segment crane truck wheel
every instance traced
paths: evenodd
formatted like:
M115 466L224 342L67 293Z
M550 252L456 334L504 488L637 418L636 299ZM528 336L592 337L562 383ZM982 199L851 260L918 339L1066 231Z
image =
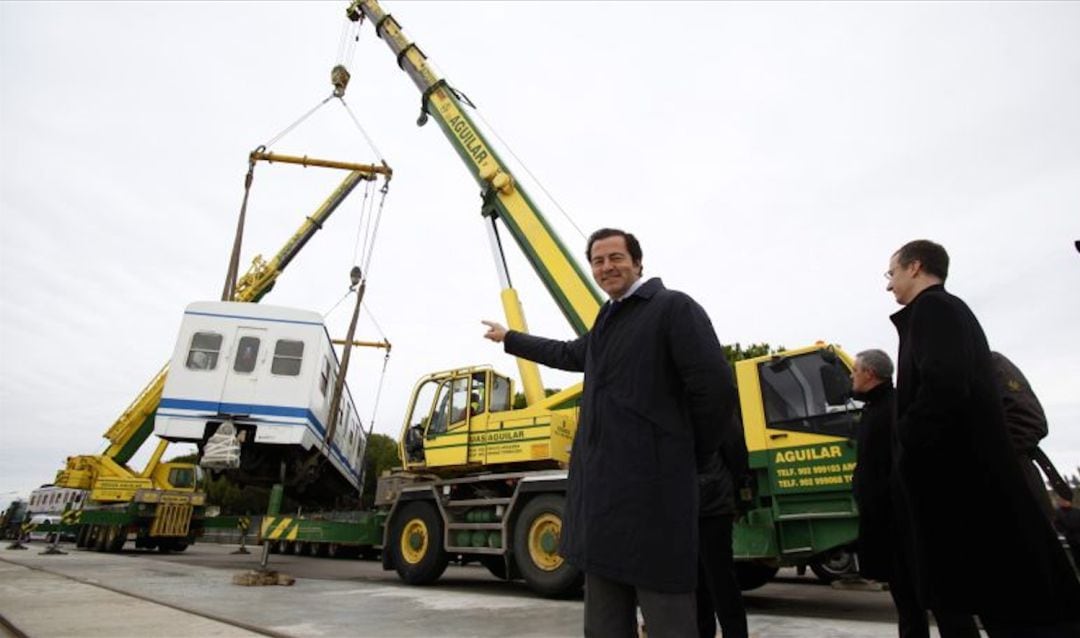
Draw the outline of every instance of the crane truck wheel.
M515 523L513 553L518 571L532 590L546 597L562 597L574 594L580 590L584 580L583 574L564 560L558 552L565 501L563 496L556 494L543 494L532 499L523 508Z
M736 578L742 591L747 591L759 588L771 580L779 572L779 567L771 566L764 564L752 562L735 562L735 568Z
M819 580L825 583L830 583L847 575L857 573L855 557L855 553L849 548L844 547L832 550L810 562L809 566Z
M442 520L432 503L424 501L414 501L408 503L395 515L390 547L395 553L395 566L400 578L405 582L414 585L428 584L438 579L445 570L449 561L449 557L442 544L443 537Z

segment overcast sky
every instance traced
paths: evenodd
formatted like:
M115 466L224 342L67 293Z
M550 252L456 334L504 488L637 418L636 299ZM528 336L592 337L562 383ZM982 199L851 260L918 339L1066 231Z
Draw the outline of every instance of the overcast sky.
M993 345L1021 366L1047 408L1051 432L1043 446L1064 472L1080 465L1080 256L1072 246L1080 236L1080 3L665 3L387 2L388 9L452 84L461 89L579 227L622 226L642 238L645 271L696 297L710 313L722 341L797 347L821 338L853 352L876 346L895 353L896 336L887 316L897 309L882 276L891 253L908 239L927 237L945 244L953 259L948 287L972 305ZM185 304L219 298L241 197L246 156L329 94L347 3L91 3L0 2L0 504L51 480L68 455L101 451L104 432L171 354ZM482 338L481 318L501 319L497 280L479 210L478 188L436 125L415 127L421 96L366 24L349 65L354 77L345 98L395 173L369 274L368 308L394 346L374 429L397 437L412 384L426 372L484 362L517 376L513 360ZM242 270L256 253L271 256L342 177L332 171L260 164L251 195ZM348 288L362 197L353 196L289 268L265 302L328 312ZM378 158L339 103L331 102L271 150L364 163ZM569 338L571 331L523 260L513 252L510 267L533 332ZM349 380L362 415L372 413L382 354L363 350L354 361ZM580 253L585 241L517 164L514 169L566 243ZM344 336L351 304L342 304L327 317L332 335ZM547 372L545 385L564 387L574 376ZM359 337L382 337L365 314Z

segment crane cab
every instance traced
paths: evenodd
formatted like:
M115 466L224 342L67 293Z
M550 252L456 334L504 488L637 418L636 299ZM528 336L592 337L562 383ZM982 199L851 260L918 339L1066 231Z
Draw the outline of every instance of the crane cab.
M399 454L405 469L470 467L533 462L540 466L556 467L568 461L570 445L577 422L576 401L561 401L557 398L570 391L561 392L534 406L513 410L513 380L487 366L477 366L435 373L422 378L414 388L399 443Z

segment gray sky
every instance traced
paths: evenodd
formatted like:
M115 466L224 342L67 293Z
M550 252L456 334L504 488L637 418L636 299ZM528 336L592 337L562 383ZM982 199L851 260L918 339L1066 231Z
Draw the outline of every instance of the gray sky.
M386 6L453 85L460 88L584 231L609 224L633 230L643 241L646 272L696 297L711 314L721 341L799 346L821 338L853 352L875 346L895 353L896 336L887 316L897 308L882 279L890 253L910 238L927 237L945 244L954 260L948 286L973 306L992 344L1022 367L1045 405L1052 428L1044 447L1064 472L1080 465L1080 295L1080 214L1080 50L1080 3L439 3L386 1ZM249 153L327 95L347 3L85 3L1 2L0 12L0 504L52 479L67 455L98 452L102 434L171 354L184 305L220 296ZM412 385L424 372L487 362L516 375L514 362L481 338L480 318L501 318L498 286L479 210L478 188L436 126L415 127L420 95L367 24L356 47L347 100L395 172L369 276L368 307L394 345L375 429L396 437ZM265 302L327 312L346 292L361 202L355 194L289 268ZM253 188L242 269L255 253L273 254L342 176L313 169L260 165ZM353 161L377 158L340 106L332 102L271 150ZM510 266L534 333L570 337L570 329L516 252ZM366 350L349 375L362 414L371 414L382 354ZM578 251L584 240L518 166L516 172L567 244ZM349 303L327 316L333 334L345 334ZM566 386L572 375L546 373L547 386ZM360 336L380 336L365 315Z

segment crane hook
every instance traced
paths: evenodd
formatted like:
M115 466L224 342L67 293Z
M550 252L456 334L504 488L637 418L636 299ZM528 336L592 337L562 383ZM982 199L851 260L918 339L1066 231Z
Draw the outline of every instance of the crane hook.
M331 81L334 87L333 95L339 98L343 97L347 86L351 77L351 75L344 65L339 64L334 66L331 72Z

